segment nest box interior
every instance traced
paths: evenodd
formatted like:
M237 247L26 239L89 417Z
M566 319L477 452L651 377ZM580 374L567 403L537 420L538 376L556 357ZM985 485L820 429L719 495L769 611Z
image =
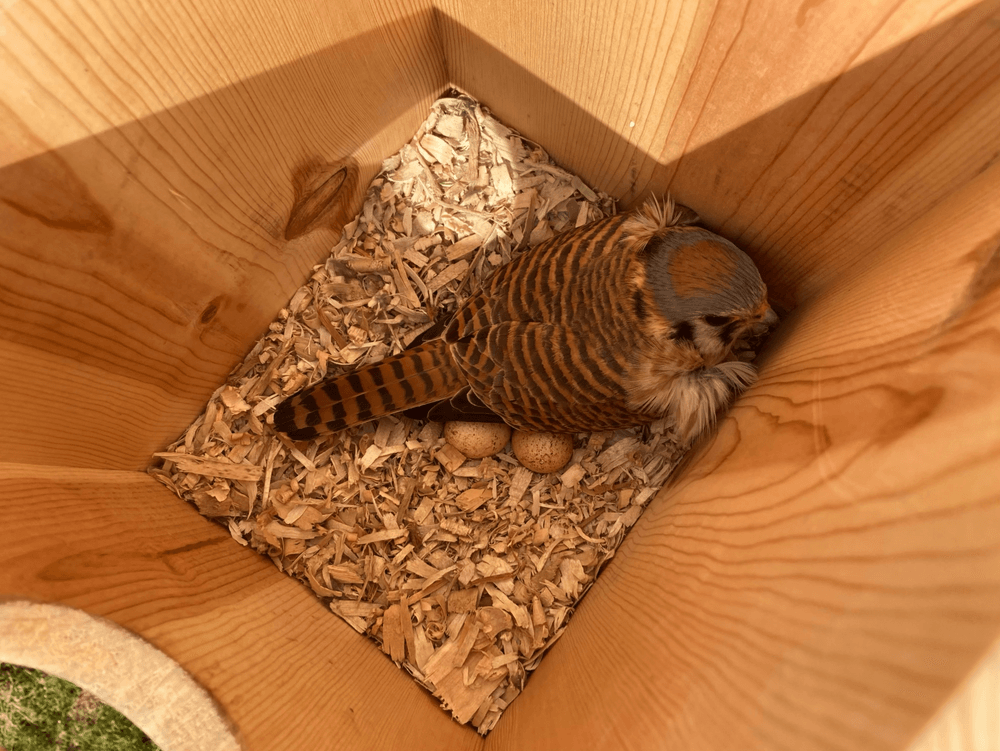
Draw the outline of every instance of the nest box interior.
M1000 626L1000 141L1000 4L930 0L771 3L653 0L621 4L466 1L131 4L122 0L13 0L0 6L0 371L5 400L0 441L0 594L60 607L36 612L29 640L0 635L0 658L72 674L72 657L50 658L59 613L88 614L131 631L186 671L246 749L391 748L465 749L676 748L914 749L978 734L996 696ZM410 138L438 95L459 86L623 208L667 191L752 255L775 300L788 314L759 361L761 379L683 463L641 518L528 685L486 739L452 721L420 687L306 591L157 483L144 469L192 420L354 216L380 163ZM122 673L125 692L141 685Z

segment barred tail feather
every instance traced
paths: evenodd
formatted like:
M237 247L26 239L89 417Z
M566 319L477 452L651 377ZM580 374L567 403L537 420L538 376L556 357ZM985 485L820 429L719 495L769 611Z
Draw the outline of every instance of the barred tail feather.
M274 414L274 427L294 440L308 440L386 415L451 397L467 384L444 341L436 339L348 374L324 380L288 398L279 404Z

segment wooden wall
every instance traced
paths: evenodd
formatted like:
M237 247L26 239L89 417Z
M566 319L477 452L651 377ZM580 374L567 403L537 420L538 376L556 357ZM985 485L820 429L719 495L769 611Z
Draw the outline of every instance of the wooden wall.
M0 496L6 520L0 532L0 594L71 606L110 620L142 636L181 665L219 702L224 716L234 724L246 751L386 748L471 750L482 743L475 731L455 723L419 685L387 659L378 647L331 613L302 584L279 572L266 558L235 543L226 530L203 518L144 472L0 465Z
M909 748L910 751L1000 751L1000 720L997 709L1000 704L1000 641L990 651L987 656L969 676L960 688L943 707Z
M664 744L680 748L901 748L1000 632L999 520L1000 423L997 296L987 280L996 280L1000 207L995 161L1000 150L1000 11L997 3L634 3L605 18L566 4L489 9L443 2L449 75L491 105L501 117L549 147L559 160L630 204L650 191L669 190L753 253L783 307L798 307L773 345L760 385L646 516L576 616L573 626L487 743L491 748L613 748Z
M489 104L502 119L548 147L557 160L630 206L647 194L668 191L697 210L714 228L751 250L780 305L794 307L997 159L1000 91L1000 3L930 0L751 3L747 0L620 2L601 14L583 3L476 3L442 0L442 34L450 77Z
M9 521L0 530L0 592L72 604L136 630L191 670L237 720L249 748L399 746L431 738L448 748L852 748L903 749L1000 634L1000 202L1000 2L928 0L767 3L744 0L653 0L618 4L506 2L173 3L168 8L115 0L0 2L0 379L5 395L0 494ZM787 318L762 360L762 380L654 503L531 682L485 744L450 720L368 643L322 611L309 595L135 470L185 427L332 241L382 159L408 138L449 81L468 89L564 163L627 204L668 189L753 254ZM357 173L323 227L293 240L284 237L299 186L312 170L346 160Z
M416 1L372 7L362 2L242 2L142 5L124 0L52 1L3 3L0 70L0 378L5 390L5 430L0 433L0 460L106 468L139 468L189 423L336 238L339 224L353 216L382 159L408 139L447 80L428 3ZM345 187L328 227L288 242L284 236L297 180L312 167L348 159L359 175Z
M565 97L538 98L561 118L527 114L521 98L483 95L505 117L542 141L562 144L561 159L629 200L648 190L670 189L751 251L784 306L794 307L764 359L761 381L643 518L576 616L574 624L486 744L491 748L653 747L704 748L901 748L907 744L1000 633L1000 289L1000 167L1000 15L997 3L958 6L925 3L808 5L769 9L772 42L746 55L747 27L764 28L761 6L698 5L689 27L705 12L713 21L681 56L699 60L686 81L646 42L638 45L639 62L605 66L595 79L551 64L549 46L464 16L444 34L452 76L473 88L485 84L479 46L491 46L501 65L524 66L510 88L555 88ZM603 37L594 27L576 33L583 67L630 17L623 11ZM623 126L627 106L659 108L644 132L633 136ZM535 17L539 37L558 34L565 20ZM840 37L858 39L855 46L824 43ZM641 90L646 75L660 96ZM726 91L726 107L712 98Z
M891 241L884 252L794 312L763 364L761 381L644 514L574 617L572 625L487 742L491 749L617 749L625 736L640 749L660 743L675 748L903 749L1000 634L1000 164L979 177Z

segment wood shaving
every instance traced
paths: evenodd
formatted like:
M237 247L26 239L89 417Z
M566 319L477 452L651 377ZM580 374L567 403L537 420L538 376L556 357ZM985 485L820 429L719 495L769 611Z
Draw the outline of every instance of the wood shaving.
M226 525L235 540L268 556L280 570L303 581L353 628L378 642L385 653L442 701L458 720L486 734L524 687L528 675L565 630L574 609L681 456L682 448L663 422L639 429L577 435L572 461L558 474L540 476L520 466L509 451L482 460L469 460L443 439L442 426L393 415L305 445L295 445L268 425L272 411L283 398L315 382L402 351L420 333L455 310L487 276L521 250L562 231L614 213L614 201L555 165L541 148L506 128L470 97L455 92L439 100L412 140L388 160L369 188L361 214L347 225L328 259L294 295L244 361L210 399L205 411L167 451L158 454L151 473L202 513Z

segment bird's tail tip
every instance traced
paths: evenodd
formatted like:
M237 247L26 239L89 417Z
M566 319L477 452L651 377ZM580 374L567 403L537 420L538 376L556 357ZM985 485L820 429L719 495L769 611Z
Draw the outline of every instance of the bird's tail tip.
M452 397L466 383L443 340L435 339L355 371L323 380L283 400L275 410L272 423L276 430L295 440L303 441L338 432L346 428L410 408Z
M293 441L307 441L320 437L320 433L315 427L300 425L296 418L296 395L284 399L273 412L272 422L275 430L285 435Z

